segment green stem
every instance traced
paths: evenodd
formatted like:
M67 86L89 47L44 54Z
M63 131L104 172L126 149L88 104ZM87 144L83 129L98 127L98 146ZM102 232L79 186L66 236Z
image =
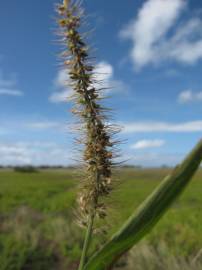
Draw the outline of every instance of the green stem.
M94 218L94 213L89 216L89 218L88 225L85 237L82 253L79 266L78 270L83 270L84 266L86 262L86 259L90 243L92 234Z
M96 207L98 198L94 198L93 205L91 212L89 216L88 225L85 237L82 253L78 270L83 270L84 268L85 262L86 264L86 259L87 255L91 240L93 229L94 218L96 213ZM95 177L96 189L98 189L98 184L100 180L100 174L97 167L95 174Z

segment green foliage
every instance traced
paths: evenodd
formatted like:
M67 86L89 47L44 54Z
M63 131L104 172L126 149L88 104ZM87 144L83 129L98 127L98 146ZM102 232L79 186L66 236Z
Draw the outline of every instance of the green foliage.
M5 247L2 251L0 257L1 266L0 267L1 270L11 270L32 269L36 269L40 270L47 269L54 269L55 259L51 251L52 250L45 249L44 251L44 247L38 241L36 245L33 245L34 241L33 242L24 240L16 239L14 237L10 237L10 238L5 239L4 247Z
M159 241L158 246L152 246L146 242L141 243L137 246L136 246L129 252L127 260L121 260L117 265L116 270L134 270L134 264L135 266L135 270L142 270L146 269L153 270L163 270L161 269L170 270L198 270L202 269L202 259L200 255L200 251L191 257L186 257L178 255L174 255L170 253L170 250L164 241Z
M6 270L10 270L14 258L13 253L17 253L17 259L16 265L20 265L21 269L24 269L24 262L31 261L36 261L33 265L28 267L31 270L38 270L41 265L45 264L48 266L43 269L51 269L51 267L62 270L67 269L75 270L80 256L83 238L83 234L73 222L74 217L72 214L77 191L78 179L78 173L74 170L46 170L40 171L36 174L16 173L12 171L0 170L0 269L4 270L1 265L6 265ZM129 254L129 265L126 269L133 270L130 265L134 262L134 258L140 257L144 256L145 249L158 250L160 243L164 243L167 247L168 256L167 261L173 257L185 261L195 258L199 252L202 246L202 217L201 213L202 209L202 170L199 170L190 185L153 230L146 238L147 243L144 243L144 249L139 246L131 251L133 252ZM108 202L111 207L109 217L108 237L113 234L130 215L132 212L157 185L164 176L170 173L170 169L134 169L117 169L114 173L114 177L119 177L120 183L113 192ZM91 253L99 247L98 242L103 242L103 235L101 238L93 242ZM145 269L144 264L139 258L138 262L140 270ZM166 266L161 269L170 270L174 269ZM54 263L49 259L50 254L54 259ZM10 243L14 243L11 253ZM126 258L123 259L126 264ZM20 244L22 248L18 248ZM118 268L123 270L126 268Z
M100 270L111 269L113 264L118 260L118 258L126 252L149 232L166 211L179 194L182 192L189 182L200 164L202 159L202 142L201 140L193 150L181 164L175 168L171 175L167 176L163 182L157 188L140 206L135 213L131 215L127 221L115 235L105 244L103 248L94 255L90 260L85 267L86 270Z
M2 214L10 212L16 208L25 205L31 207L44 213L57 211L63 212L67 212L67 207L73 206L75 194L70 191L74 188L77 183L77 175L75 176L74 170L69 171L67 170L45 170L35 174L23 173L23 174L7 170L2 170L0 173L0 213Z
M14 168L14 171L18 172L27 173L36 173L37 172L37 168L34 167L30 165L28 166L19 166Z

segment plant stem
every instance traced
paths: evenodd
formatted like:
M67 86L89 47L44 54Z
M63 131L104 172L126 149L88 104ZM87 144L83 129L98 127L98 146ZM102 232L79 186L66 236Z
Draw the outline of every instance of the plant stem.
M94 219L96 211L97 198L94 198L94 203L93 207L89 216L87 229L86 232L83 248L81 256L79 268L78 270L83 270L84 268L85 262L86 264L86 259L87 255L91 240L92 236L93 228ZM97 187L98 187L98 183L100 179L100 174L98 173L98 169L96 169L96 172L95 177L96 181L95 182Z
M86 180L79 195L78 200L80 208L82 223L87 225L85 238L80 263L78 270L83 270L86 260L93 232L93 227L96 218L105 218L106 214L106 209L105 204L99 200L109 194L112 188L111 183L111 170L113 155L113 147L115 142L112 141L112 137L116 132L110 124L107 124L107 116L103 113L108 110L100 105L100 91L104 89L97 84L99 80L98 72L96 70L96 66L93 65L89 56L89 49L80 32L80 27L82 26L83 10L80 8L79 1L63 0L63 4L58 6L58 13L60 16L59 23L61 30L59 34L62 38L62 44L68 47L62 54L64 59L65 69L69 75L68 80L74 91L75 108L71 111L81 119L81 125L80 130L83 131L84 139L78 141L84 145L83 158L86 166L85 167Z
M79 266L78 270L83 270L86 260L87 254L89 247L91 239L93 227L94 217L94 213L92 213L89 217L88 225L85 237L82 253Z

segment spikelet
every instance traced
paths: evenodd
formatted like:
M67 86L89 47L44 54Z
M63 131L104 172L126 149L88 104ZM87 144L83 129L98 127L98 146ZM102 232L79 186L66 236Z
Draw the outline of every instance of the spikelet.
M57 9L60 18L58 21L63 39L64 42L67 46L67 50L63 54L65 69L66 67L74 91L76 102L76 107L72 110L82 121L85 134L85 139L83 142L85 148L84 151L83 158L85 162L86 174L83 187L79 195L78 202L83 216L93 215L102 218L106 217L106 206L100 202L101 197L108 195L111 190L111 172L113 153L112 149L114 144L111 139L113 132L106 123L105 109L100 104L100 90L95 85L96 74L94 72L94 67L90 60L88 47L79 31L81 20L81 11L77 4L64 0L63 5L59 5Z
M64 8L67 9L69 5L70 0L69 2L69 0L64 0L63 3Z

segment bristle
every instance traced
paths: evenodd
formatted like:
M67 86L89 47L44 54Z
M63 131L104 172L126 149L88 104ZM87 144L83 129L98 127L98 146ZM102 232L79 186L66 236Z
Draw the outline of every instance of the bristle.
M71 0L64 0L63 3L65 9L67 9L69 5L70 1Z
M81 191L78 198L78 202L82 215L87 216L91 214L100 218L104 218L106 215L106 206L102 203L100 203L100 198L109 194L112 188L111 179L112 174L111 170L113 155L113 149L114 144L111 138L111 134L117 132L105 123L107 118L104 112L108 110L99 103L103 95L99 92L103 90L97 88L98 82L95 83L96 74L94 72L94 65L91 63L89 55L89 48L83 39L83 35L79 31L81 20L81 16L82 12L77 5L64 0L63 5L58 6L58 14L61 16L58 22L60 26L63 39L62 41L67 45L67 51L63 52L62 56L64 60L64 65L68 72L75 95L74 97L76 102L75 107L72 112L78 116L83 124L82 128L84 129L85 136L83 140L84 148L83 159L85 163L86 175L82 190Z

